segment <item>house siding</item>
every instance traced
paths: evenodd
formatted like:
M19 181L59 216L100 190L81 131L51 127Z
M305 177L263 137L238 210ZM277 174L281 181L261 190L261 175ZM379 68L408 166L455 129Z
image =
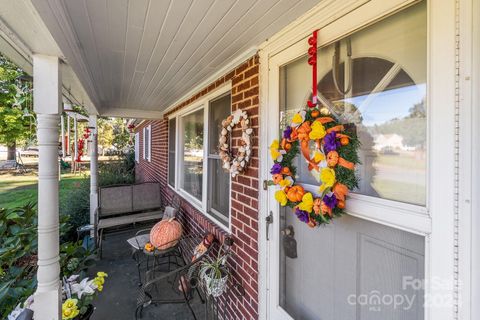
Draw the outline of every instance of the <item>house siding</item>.
M231 71L224 75L172 109L160 120L144 121L134 130L140 133L140 157L135 169L137 183L155 181L161 184L164 205L170 203L175 191L167 185L168 169L168 116L175 112L180 110L227 82L231 81L232 111L239 109L245 110L249 115L253 131L252 148L252 157L246 172L232 179L231 186L231 235L234 239L233 254L229 261L232 278L227 296L223 296L220 305L220 315L226 319L258 319L258 207L259 185L259 139L255 138L259 133L259 61L258 56L254 56ZM190 217L190 227L202 231L212 232L222 242L227 233L189 203L183 199L182 204L182 211ZM150 162L143 159L143 127L152 125L152 153ZM241 135L241 127L235 127L232 133L232 147L234 154L238 148ZM241 295L236 285L243 287L246 294Z

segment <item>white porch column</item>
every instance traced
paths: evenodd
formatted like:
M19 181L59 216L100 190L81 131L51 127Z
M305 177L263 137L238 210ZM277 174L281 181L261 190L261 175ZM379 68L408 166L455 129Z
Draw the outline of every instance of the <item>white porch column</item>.
M61 289L59 277L60 273L59 256L59 200L58 169L58 152L59 124L61 109L61 81L59 59L55 56L33 55L34 109L37 114L37 134L39 149L38 194L38 269L37 274L38 286L35 295L35 319L56 320L61 319Z
M89 126L91 131L90 158L90 224L94 226L95 220L95 212L98 206L98 154L97 119L97 115L90 115L89 120ZM91 232L91 237L95 236L93 229Z
M62 154L62 158L64 158L66 157L65 144L65 134L64 121L64 117L65 116L61 115L61 144Z
M70 155L70 146L71 142L70 140L71 130L70 121L70 117L67 113L67 134L66 145L66 149L67 155Z
M77 125L77 116L78 115L74 114L74 162L77 158L78 154L78 143L77 138L78 140Z

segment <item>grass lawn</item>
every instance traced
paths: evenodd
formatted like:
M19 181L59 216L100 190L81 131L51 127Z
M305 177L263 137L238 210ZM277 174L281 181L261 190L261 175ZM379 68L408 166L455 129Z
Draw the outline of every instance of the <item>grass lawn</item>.
M31 172L22 175L18 175L10 173L4 173L0 174L0 207L9 208L19 207L29 202L37 202L38 188L37 182L38 178L35 172ZM63 199L67 198L70 193L74 191L78 182L85 177L88 177L88 171L81 174L74 175L70 173L63 173L61 177L60 186L60 203Z

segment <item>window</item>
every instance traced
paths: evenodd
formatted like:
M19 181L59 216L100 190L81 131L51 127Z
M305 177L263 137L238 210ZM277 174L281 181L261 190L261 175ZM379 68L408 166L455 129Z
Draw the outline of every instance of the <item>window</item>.
M135 133L134 149L135 155L135 160L138 164L139 160L139 156L140 148L139 149L140 137L139 137L140 135L138 131L137 133Z
M151 159L151 125L148 126L143 128L143 159L149 161L150 163Z
M168 141L169 141L168 148L168 182L170 186L175 187L175 165L176 137L176 118L173 118L169 120L168 127L169 132Z
M183 173L181 188L189 194L202 202L203 184L203 160L204 156L203 145L203 134L204 128L203 124L204 110L203 108L181 118L182 123L183 149L183 157L180 165Z
M228 228L230 217L230 175L222 166L222 162L218 154L217 149L221 127L221 123L231 112L231 95L228 93L207 97L203 101L199 101L195 109L190 108L169 119L169 163L168 170L169 174L168 183L200 210L223 228Z
M231 95L229 94L211 101L209 107L209 114L208 171L208 212L220 220L228 224L230 200L230 174L222 168L222 161L218 154L218 139L220 135L222 120L228 117L231 112Z
M354 124L361 143L360 158L362 164L357 168L361 183L355 193L425 206L426 200L426 89L427 25L425 1L353 34L340 42L339 53L339 62L336 68L337 87L333 75L332 58L335 51L335 43L318 51L318 93L324 104L344 122ZM286 124L296 110L300 109L310 97L308 90L310 83L310 67L306 62L307 56L281 67L281 105L283 121L282 125ZM318 175L301 165L297 165L298 180L306 184L318 184ZM348 39L351 43L352 64L345 63ZM343 88L350 82L351 86L347 93L341 93L338 87Z

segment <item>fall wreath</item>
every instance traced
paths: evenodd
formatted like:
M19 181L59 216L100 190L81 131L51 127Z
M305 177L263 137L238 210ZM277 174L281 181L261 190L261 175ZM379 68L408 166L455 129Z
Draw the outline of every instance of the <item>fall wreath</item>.
M219 139L219 155L223 163L223 168L229 171L229 172L233 178L244 171L250 161L251 155L251 137L253 130L250 126L250 121L247 112L239 109L222 121L222 126ZM240 124L242 131L237 154L233 156L230 150L230 135L234 127L239 124Z
M271 169L272 179L270 183L281 188L275 194L275 199L283 206L291 207L300 221L307 223L311 228L328 222L333 218L342 214L348 192L358 186L358 179L355 174L355 165L359 163L357 151L360 144L355 133L348 125L340 124L326 108L311 108L297 112L293 117L291 124L284 129L281 141L275 140L269 147L274 164ZM310 171L314 170L318 175L321 182L317 193L308 192L300 185L295 183L296 168L292 163L299 153L305 159Z

